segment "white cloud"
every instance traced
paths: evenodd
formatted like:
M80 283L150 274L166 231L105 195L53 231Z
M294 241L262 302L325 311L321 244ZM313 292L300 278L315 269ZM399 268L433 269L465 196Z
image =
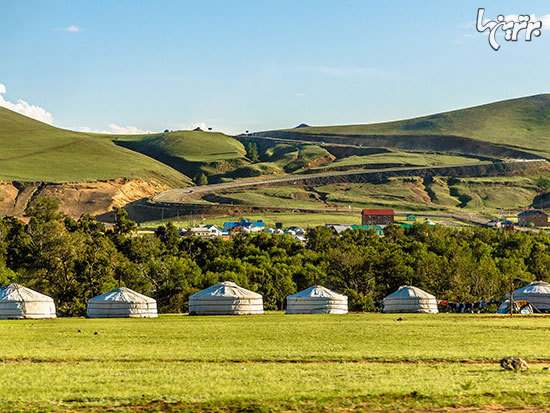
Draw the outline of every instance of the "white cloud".
M297 97L301 97L305 96L305 93L299 92L295 94Z
M151 131L142 130L134 126L121 126L114 124L110 124L102 130L94 130L88 127L84 126L76 128L74 129L81 132L99 133L106 134L119 134L123 135L125 134L129 135L142 134L146 134L151 133Z
M78 26L73 25L63 28L56 28L55 31L62 32L64 32L77 33L81 31L81 28Z
M21 99L17 100L17 103L13 103L6 100L2 95L6 93L7 91L6 87L0 83L0 106L11 110L26 116L48 124L53 124L53 115L47 111L43 108L35 105L32 105Z
M115 124L109 124L107 128L105 133L122 134L145 134L150 132L148 131L142 130L134 126L119 126Z

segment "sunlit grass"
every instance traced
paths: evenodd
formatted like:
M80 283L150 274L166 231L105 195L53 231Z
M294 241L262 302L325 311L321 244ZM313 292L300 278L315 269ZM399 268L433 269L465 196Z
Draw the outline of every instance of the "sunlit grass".
M1 321L0 370L4 383L0 388L0 410L46 410L133 405L164 410L258 409L269 410L330 408L344 405L369 408L476 406L489 402L518 407L543 405L550 383L550 374L542 367L550 364L548 333L550 317L501 317L477 315L401 315L402 321L397 321L398 315L368 314L287 316L276 311L264 316L222 317L191 317L184 315L172 315L150 320L130 319L113 320L63 319L39 321ZM535 363L525 375L502 371L498 364L500 357L517 354Z

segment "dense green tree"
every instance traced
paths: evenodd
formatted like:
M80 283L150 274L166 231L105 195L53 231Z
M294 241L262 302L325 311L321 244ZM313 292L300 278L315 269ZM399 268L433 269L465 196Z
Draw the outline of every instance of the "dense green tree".
M115 234L121 235L125 235L129 234L137 229L137 226L135 222L128 219L128 212L123 208L115 207L115 221L114 230Z
M208 184L208 179L207 175L203 172L200 172L202 173L197 174L193 180L196 185L203 186Z
M257 146L255 143L248 143L245 148L246 150L246 155L248 159L249 159L253 162L258 162L259 160L259 156Z
M105 226L87 214L76 220L59 213L57 204L49 199L37 198L28 206L28 224L11 217L0 218L0 283L19 282L50 295L55 299L60 315L84 315L87 299L122 284L156 298L161 311L172 312L186 311L189 295L222 281L228 280L263 294L266 310L285 308L286 296L315 284L321 284L349 296L350 309L357 311L372 311L374 303L404 284L412 284L431 292L439 298L453 301L472 302L502 297L509 290L511 279L517 286L536 279L550 280L550 237L545 233L497 231L481 228L474 229L419 225L406 229L393 225L386 227L383 238L371 231L349 230L337 235L330 228L316 228L308 231L306 243L302 243L289 236L261 233L236 235L231 240L205 239L189 236L181 237L172 223L157 227L154 236L135 234L136 224L128 218L125 209L115 209L115 232L105 234Z
M180 236L177 229L175 225L170 222L165 225L160 226L155 230L155 234L157 238L161 241L165 248L168 253L175 254L178 252L178 248L180 240Z

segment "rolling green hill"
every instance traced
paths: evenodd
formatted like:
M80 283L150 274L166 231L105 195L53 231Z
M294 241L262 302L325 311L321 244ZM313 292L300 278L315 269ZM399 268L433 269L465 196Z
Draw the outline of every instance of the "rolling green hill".
M147 180L156 180L171 186L189 185L190 179L173 169L151 158L116 145L109 139L96 135L70 131L56 128L0 107L0 180L10 181L47 182L55 183L106 180L118 178L137 178Z
M233 170L249 163L245 156L246 152L243 144L234 138L224 134L199 131L177 131L150 135L117 136L114 142L119 145L154 158L191 177L202 171L211 174L218 174Z
M550 93L502 101L479 106L411 119L385 123L339 126L315 127L306 127L257 133L258 135L331 142L347 142L369 146L392 147L403 149L446 151L500 157L525 157L529 154L550 158Z

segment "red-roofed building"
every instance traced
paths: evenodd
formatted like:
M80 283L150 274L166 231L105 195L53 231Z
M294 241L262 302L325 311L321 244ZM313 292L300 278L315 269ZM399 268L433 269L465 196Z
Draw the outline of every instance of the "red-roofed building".
M394 218L395 214L392 209L364 209L362 212L362 225L388 225L394 222Z

